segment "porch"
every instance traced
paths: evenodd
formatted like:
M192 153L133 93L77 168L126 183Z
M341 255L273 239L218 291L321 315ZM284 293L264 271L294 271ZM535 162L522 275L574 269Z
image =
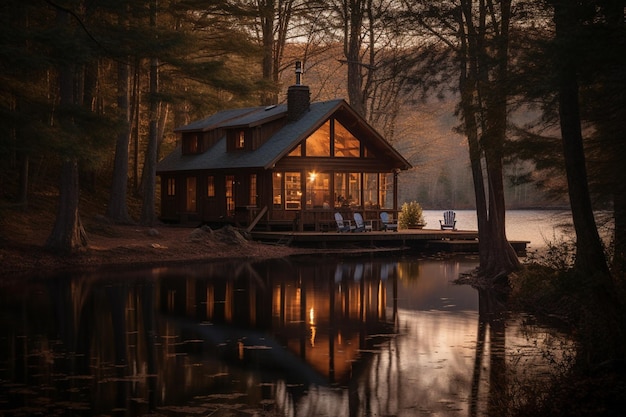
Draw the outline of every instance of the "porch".
M382 230L380 212L387 212L394 219L398 219L398 211L390 209L346 207L332 208L317 208L298 210L271 210L258 207L247 206L237 208L234 221L236 226L253 230L307 232L332 232L336 231L335 213L340 213L346 221L354 222L354 213L361 213L366 224L371 225L373 231Z

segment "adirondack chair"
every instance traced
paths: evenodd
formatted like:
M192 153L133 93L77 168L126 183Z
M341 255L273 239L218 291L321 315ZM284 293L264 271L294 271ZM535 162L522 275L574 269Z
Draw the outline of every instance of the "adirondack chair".
M456 230L456 227L455 212L451 210L450 210L443 212L443 221L439 219L441 230L447 229L452 230Z
M354 213L354 219L356 226L356 228L352 231L357 232L362 232L371 231L373 230L372 223L371 221L365 222L363 219L362 215L359 213Z
M334 215L336 223L337 223L337 232L349 232L355 229L355 226L352 226L350 220L344 220L342 215L338 212L337 211Z
M382 229L385 231L390 230L398 232L398 225L397 221L392 220L387 212L381 212L380 215L382 225Z

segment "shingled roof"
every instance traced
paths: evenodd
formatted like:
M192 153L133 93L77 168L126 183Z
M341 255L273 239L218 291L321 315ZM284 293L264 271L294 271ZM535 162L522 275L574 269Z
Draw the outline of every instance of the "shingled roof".
M298 120L288 123L281 129L272 135L264 144L254 151L246 152L227 152L226 139L225 135L208 150L200 154L183 154L181 145L157 164L157 173L167 172L248 168L271 169L274 165L317 129L329 118L340 109L346 111L354 117L360 118L342 98L334 100L311 103L309 110L302 115ZM277 106L244 108L222 111L204 119L199 120L175 129L175 132L204 132L220 128L253 127L287 116L287 104ZM412 167L399 153L372 129L371 130L378 138L383 152L390 154L399 161L400 168L405 169Z

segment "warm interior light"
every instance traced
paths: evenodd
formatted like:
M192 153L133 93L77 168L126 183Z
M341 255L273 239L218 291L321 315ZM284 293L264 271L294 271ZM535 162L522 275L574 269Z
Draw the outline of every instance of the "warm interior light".
M309 175L309 180L310 182L314 182L316 180L317 174L316 172L310 172Z

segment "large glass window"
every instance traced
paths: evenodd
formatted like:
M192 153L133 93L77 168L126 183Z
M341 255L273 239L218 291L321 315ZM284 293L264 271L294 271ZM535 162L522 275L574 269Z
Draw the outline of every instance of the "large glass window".
M378 173L365 173L364 176L363 186L364 190L363 189L364 208L378 208L379 206L378 199L379 195L378 180Z
M335 173L334 180L334 189L335 201L334 206L337 207L348 206L347 193L347 173Z
M302 190L301 185L301 176L300 172L285 172L285 209L300 209L301 207Z
M318 129L310 136L306 140L306 156L312 156L329 157L331 156L330 149L330 120Z
M273 206L278 209L282 208L282 174L278 172L274 172L272 181L273 187Z
M348 191L348 195L349 205L355 207L361 206L361 173L350 173L349 176Z
M387 174L380 174L380 187L379 185L380 192L380 196L379 200L380 202L381 208L393 209L394 194L393 185L393 176L392 172Z
M360 155L360 141L354 136L339 122L335 120L334 123L334 157L351 157L358 158Z
M331 189L330 188L330 173L324 173L310 172L308 175L306 189L306 208L330 208Z

